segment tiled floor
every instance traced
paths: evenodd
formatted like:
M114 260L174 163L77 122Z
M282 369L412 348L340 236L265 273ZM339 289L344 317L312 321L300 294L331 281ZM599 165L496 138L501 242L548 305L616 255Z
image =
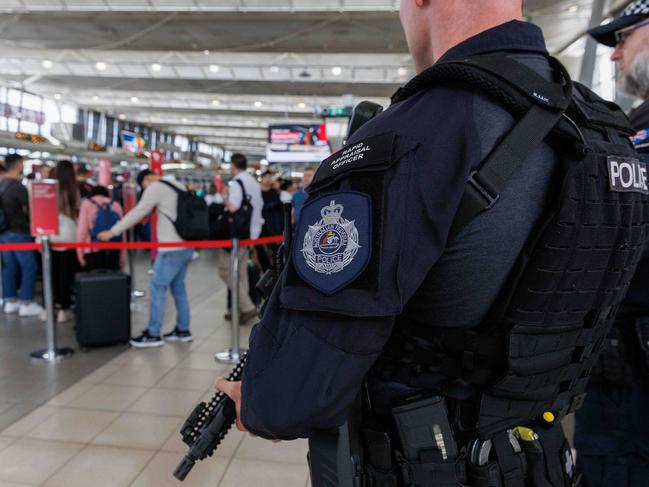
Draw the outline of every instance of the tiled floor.
M190 269L189 281L194 340L192 344L172 343L158 349L125 351L62 391L39 407L0 432L0 487L46 486L51 487L164 487L168 486L281 487L305 487L308 483L305 441L273 443L232 430L213 457L197 464L182 485L171 475L186 449L178 433L181 423L199 401L213 395L213 379L228 372L229 367L217 364L212 354L226 348L230 339L229 325L222 318L226 295L215 269L196 265ZM246 345L250 329L249 325L241 328L241 341ZM166 330L173 325L173 313L167 313ZM4 413L0 398L0 416Z
M5 315L0 311L0 431L40 405L58 394L125 350L124 345L95 349L86 353L77 351L71 359L55 365L33 362L29 358L30 352L45 347L45 325L36 318L20 318L15 315ZM138 288L146 289L150 278L146 273L149 263L148 255L141 253L136 258L136 282ZM72 321L57 326L58 346L76 347ZM148 315L147 309L148 303L145 297L135 304L136 311L132 313L133 327L136 331L145 326ZM199 300L202 296L200 286L190 290ZM214 256L206 255L202 258L208 262ZM200 266L196 266L199 273L203 270Z

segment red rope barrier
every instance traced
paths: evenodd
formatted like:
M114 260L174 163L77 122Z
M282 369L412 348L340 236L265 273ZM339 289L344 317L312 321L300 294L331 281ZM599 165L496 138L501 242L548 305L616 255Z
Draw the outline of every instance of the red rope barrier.
M15 243L11 244L0 244L0 251L6 250L9 251L18 251L37 250L41 250L41 245L37 243Z
M54 243L50 244L53 249L95 249L99 250L112 249L125 249L129 250L140 249L175 248L192 248L199 249L222 248L231 248L232 244L230 240L208 240L206 241L164 242L84 242ZM13 244L0 244L0 251L16 251L37 250L41 250L41 244L37 243L17 243ZM256 239L240 240L240 246L252 246L279 243L283 241L283 236L275 236Z

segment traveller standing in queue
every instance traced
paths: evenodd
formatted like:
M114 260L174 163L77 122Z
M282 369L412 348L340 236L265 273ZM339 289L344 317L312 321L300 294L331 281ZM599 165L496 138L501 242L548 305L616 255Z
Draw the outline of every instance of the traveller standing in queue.
M293 212L293 219L296 223L300 214L301 209L307 198L308 194L306 191L310 185L313 180L316 170L313 166L309 166L304 169L302 180L302 185L300 189L294 193L292 198Z
M645 487L649 481L649 423L647 416L649 409L649 248L645 252L618 313L614 327L607 338L604 350L590 380L584 405L575 415L575 447L577 451L577 466L582 470L588 487L605 487L612 485L623 487ZM638 0L630 3L618 18L609 23L591 30L590 34L600 43L615 48L611 57L617 66L618 90L644 101L629 114L632 126L639 132L632 140L649 163L649 0Z
M58 202L59 212L58 217L59 233L51 238L52 243L74 242L77 238L77 224L79 217L80 197L73 164L68 160L59 160L49 176L58 181ZM66 249L52 248L52 284L54 303L58 310L56 316L57 324L69 321L72 317L71 309L74 283L74 278L80 267L76 249ZM42 319L46 318L45 313L42 313Z
M151 284L150 315L148 329L130 340L131 345L137 348L158 347L164 345L164 341L192 342L192 336L190 330L190 308L185 283L188 266L192 259L193 248L160 248L154 264ZM174 187L182 191L187 189L170 175L163 178L148 170L142 170L137 177L137 181L143 192L139 203L110 229L99 234L99 240L108 241L136 225L145 217L156 209L158 215L156 231L159 242L183 242L173 225L177 217L178 195ZM171 332L161 335L164 320L166 293L169 288L175 302L177 313L176 325Z
M247 172L247 159L242 153L236 153L231 156L230 167L232 178L228 184L229 196L225 206L232 215L241 210L243 205L250 205L251 209L248 228L243 229L248 231L244 238L257 239L261 234L263 222L262 211L264 204L260 185L253 176ZM245 323L257 316L257 309L249 295L248 266L249 255L248 248L241 248L239 252L239 299L240 323ZM230 288L230 252L221 252L219 256L219 275ZM223 316L227 320L231 319L231 309Z
M267 237L281 235L283 230L283 214L282 205L279 194L273 187L273 172L266 170L261 176L261 189L264 204L262 214L264 222L261 237ZM277 248L277 244L270 244L268 245L260 245L256 247L258 258L263 272L274 267L274 258Z
M0 242L5 244L18 243L28 243L33 241L30 232L30 224L28 191L22 183L24 163L23 157L17 154L10 154L5 157L6 171L0 183L1 214L0 221ZM4 306L4 312L8 314L17 313L21 317L37 316L41 313L42 307L34 301L37 267L36 252L32 250L26 251L2 251L3 302ZM20 284L17 289L17 281L20 274Z
M645 189L616 187L605 174L614 154L641 168L625 136L632 131L620 109L581 87L577 97L564 66L549 57L540 28L523 20L521 0L401 0L400 16L417 75L393 96L392 105L350 135L346 148L322 162L310 186L308 200L302 207L288 264L266 306L262 319L252 333L242 382L217 381L217 387L236 401L240 427L266 439L310 438L312 486L333 485L329 477L350 472L338 485L362 484L363 473L371 485L467 486L575 486L576 480L572 456L560 420L578 407L600 339L597 333L607 328L637 261L647 227L649 198ZM562 116L571 104L572 125ZM623 269L606 264L624 259ZM346 435L337 433L349 418ZM365 454L349 456L360 445Z

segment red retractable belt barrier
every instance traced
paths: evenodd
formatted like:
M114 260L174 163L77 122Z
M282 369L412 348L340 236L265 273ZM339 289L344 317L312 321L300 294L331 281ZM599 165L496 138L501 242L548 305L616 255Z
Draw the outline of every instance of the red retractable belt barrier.
M221 248L232 248L232 240L209 240L206 241L164 242L84 242L54 243L50 244L53 249L95 249L99 250L112 249L128 249L126 250L141 249L176 248L194 248L198 249ZM37 243L14 243L10 244L0 244L0 251L14 251L37 250L41 250L41 244ZM279 243L283 242L283 236L274 236L255 239L250 239L240 240L240 246L252 246Z

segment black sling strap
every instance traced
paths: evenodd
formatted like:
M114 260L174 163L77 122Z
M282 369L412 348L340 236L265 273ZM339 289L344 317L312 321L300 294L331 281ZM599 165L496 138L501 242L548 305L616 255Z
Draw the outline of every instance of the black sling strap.
M539 145L560 119L563 111L553 111L534 105L513 128L504 139L490 154L479 170L473 171L470 175L462 198L449 233L449 237L453 237L468 223L481 212L490 209L498 201L500 194L515 171Z
M471 220L480 213L493 207L510 178L520 165L544 139L558 122L571 101L573 85L566 70L556 59L549 57L549 62L559 82L549 82L528 67L505 55L479 55L462 61L444 62L435 65L419 74L392 97L393 103L405 100L417 92L441 83L450 83L467 86L494 99L520 120L491 153L479 169L470 174L465 190L449 233L449 238L453 237Z

